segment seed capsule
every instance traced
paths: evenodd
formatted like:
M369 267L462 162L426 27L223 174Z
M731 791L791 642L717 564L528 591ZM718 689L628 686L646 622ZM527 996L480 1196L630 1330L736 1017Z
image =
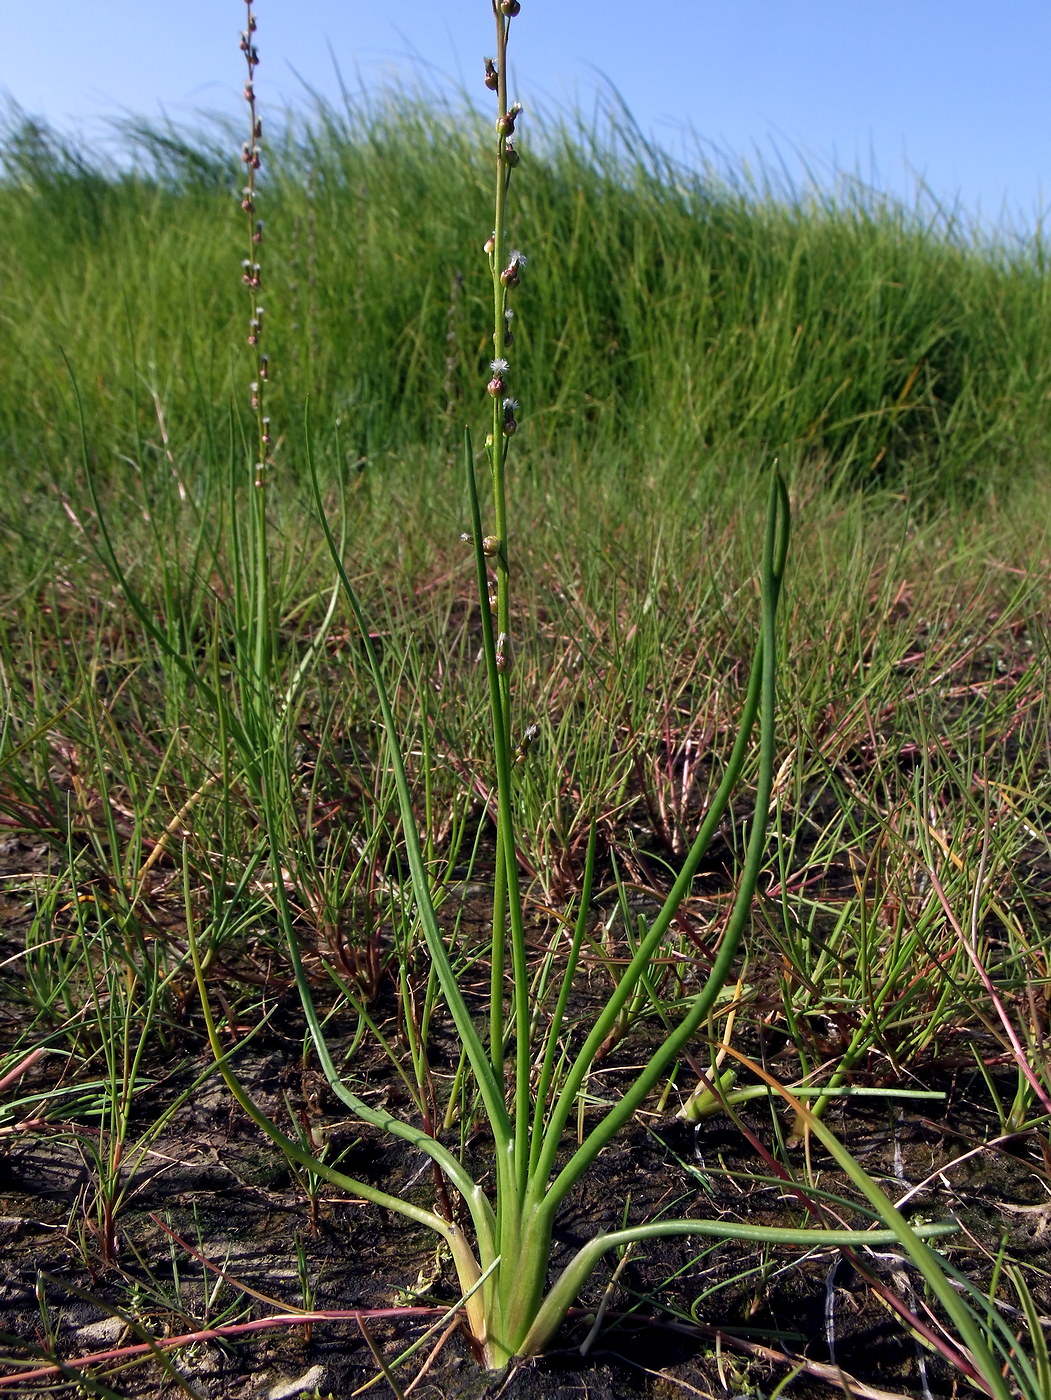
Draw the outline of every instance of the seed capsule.
M514 763L519 766L523 764L533 744L539 735L539 725L534 723L528 726L515 750Z
M521 113L523 109L520 103L515 103L506 113L498 117L495 125L497 133L505 138L512 135L515 129L515 123L517 118Z
M500 279L504 286L513 288L520 285L520 268L524 267L527 261L526 255L517 250L512 250L509 256L508 263L500 275Z

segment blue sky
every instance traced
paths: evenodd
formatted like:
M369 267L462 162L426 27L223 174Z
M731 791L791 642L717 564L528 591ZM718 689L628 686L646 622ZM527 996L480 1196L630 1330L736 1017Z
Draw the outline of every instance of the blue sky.
M688 154L701 141L749 160L782 161L798 180L804 162L825 182L835 167L910 198L920 178L940 201L980 212L985 223L1029 226L1051 198L1051 100L1047 76L1051 44L1051 5L1043 0L525 0L512 29L513 90L528 108L548 112L577 105L589 112L606 79L620 91L644 131L675 155ZM236 39L246 11L242 0L0 0L0 84L26 111L94 138L107 114L167 114L180 123L202 110L236 111L243 72ZM304 80L333 99L339 94L332 53L351 88L422 76L439 86L466 84L484 100L479 60L492 50L490 0L258 0L260 67L257 86L264 110L305 105Z

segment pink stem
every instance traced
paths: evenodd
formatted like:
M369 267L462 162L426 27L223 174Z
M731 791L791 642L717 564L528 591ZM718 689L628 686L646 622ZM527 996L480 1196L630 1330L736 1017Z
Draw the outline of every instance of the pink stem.
M137 1355L143 1355L203 1341L207 1341L262 1330L268 1327L298 1325L331 1320L399 1318L433 1315L441 1309L422 1307L401 1307L369 1310L330 1310L270 1316L249 1322L205 1329L172 1337L159 1338L146 1343L112 1349L14 1374L0 1378L0 1389L74 1369L110 1361L124 1361Z

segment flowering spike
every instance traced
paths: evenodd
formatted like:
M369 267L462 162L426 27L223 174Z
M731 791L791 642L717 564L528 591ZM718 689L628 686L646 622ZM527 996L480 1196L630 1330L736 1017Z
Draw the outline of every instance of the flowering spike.
M246 24L240 40L240 48L245 57L247 71L243 91L249 118L249 138L242 143L241 157L245 170L245 185L241 194L241 207L248 220L248 257L242 260L242 282L252 295L247 340L255 358L253 378L250 391L250 403L256 422L258 460L254 472L256 486L264 487L271 442L270 420L265 413L266 386L269 379L269 356L262 351L264 336L264 308L257 303L257 294L263 282L258 250L263 241L263 222L256 217L256 172L261 169L263 123L256 106L255 73L259 58L253 39L257 27L252 0L246 0Z

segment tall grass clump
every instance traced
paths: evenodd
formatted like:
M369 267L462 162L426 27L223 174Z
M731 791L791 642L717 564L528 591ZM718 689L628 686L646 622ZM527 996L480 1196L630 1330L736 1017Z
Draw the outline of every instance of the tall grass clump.
M518 343L517 360L534 388L530 454L568 451L632 472L659 454L674 472L689 468L699 448L724 467L775 452L839 483L907 486L913 494L990 490L1047 458L1051 310L1043 239L984 238L953 214L895 203L855 183L834 196L788 190L705 163L688 169L645 141L622 110L612 108L605 127L566 120L540 131L531 154L533 175L514 212L514 237L552 267ZM479 297L457 293L471 234L486 217L490 186L482 118L420 89L318 108L272 135L275 163L267 178L269 328L282 361L272 400L286 432L301 450L308 395L324 470L443 447L470 397L487 325ZM8 236L0 368L10 389L0 409L0 444L60 480L78 459L59 346L82 367L85 405L103 440L115 445L106 470L136 455L129 407L149 441L158 397L177 429L174 451L185 460L222 437L237 370L228 351L240 314L219 229L238 172L218 155L213 132L185 139L149 126L123 131L120 162L110 166L15 113L5 135L0 210ZM330 447L337 420L345 429L338 453Z

